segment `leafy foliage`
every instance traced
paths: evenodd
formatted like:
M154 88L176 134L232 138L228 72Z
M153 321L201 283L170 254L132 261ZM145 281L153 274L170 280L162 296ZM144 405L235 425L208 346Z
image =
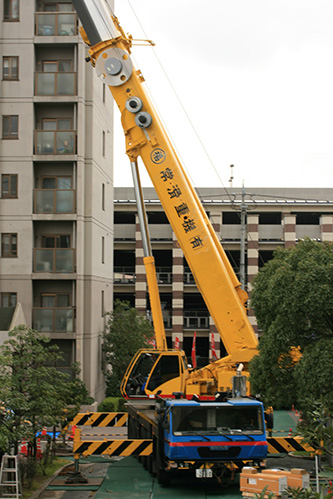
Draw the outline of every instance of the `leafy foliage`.
M305 442L308 443L322 455L328 454L333 455L332 443L333 441L333 431L332 412L327 410L322 400L316 400L312 397L304 400L302 404L304 408L302 412L302 421L299 422L298 429L302 435Z
M106 362L110 365L111 370L107 372L107 396L120 396L119 388L121 381L130 362L135 353L141 348L145 347L149 347L148 342L155 335L152 327L145 317L138 312L135 308L131 308L128 302L123 302L116 300L113 312L107 314L108 318L104 335L104 340L103 349L105 353Z
M332 374L333 370L332 357L327 352L332 352L333 328L333 245L329 243L321 243L307 239L287 250L278 249L273 258L263 267L254 280L251 301L259 326L264 331L259 346L259 355L252 360L250 366L252 387L255 393L260 393L265 402L278 408L288 407L304 398L304 393L312 393L317 398L323 396L332 400L333 391ZM323 367L326 372L324 376Z
M300 499L332 499L333 493L325 490L325 485L323 485L320 492L316 492L310 487L306 489L298 487L299 488L293 488L289 487L283 492L282 496L283 498Z
M49 344L51 340L38 332L21 325L9 332L9 338L0 348L0 365L2 366L0 374L0 399L1 403L0 416L0 448L4 451L8 451L12 446L17 454L18 443L23 439L34 443L36 434L45 426L57 426L64 419L64 411L77 413L81 404L88 395L85 385L78 379L71 380L71 375L62 373L54 367L62 357L57 346ZM79 371L78 365L74 365L72 371L74 376L78 375Z

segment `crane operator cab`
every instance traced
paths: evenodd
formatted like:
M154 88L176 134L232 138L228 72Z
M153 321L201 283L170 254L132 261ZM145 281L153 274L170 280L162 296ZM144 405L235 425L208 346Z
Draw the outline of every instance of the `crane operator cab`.
M185 380L188 376L187 360L184 352L177 350L162 351L152 350L139 350L132 360L128 367L121 385L121 389L122 395L126 398L136 398L147 397L161 390L164 396L168 395L171 396L173 392L185 391Z

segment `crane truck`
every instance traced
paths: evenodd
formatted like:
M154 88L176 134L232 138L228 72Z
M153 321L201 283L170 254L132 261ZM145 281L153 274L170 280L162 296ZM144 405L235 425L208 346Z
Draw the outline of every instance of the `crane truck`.
M226 469L241 468L245 462L259 464L267 455L267 447L263 404L249 397L248 363L257 352L257 339L246 313L247 294L243 291L204 209L148 96L141 71L134 68L131 58L132 36L127 36L105 0L72 0L82 25L81 34L84 41L89 47L87 61L91 63L98 75L109 88L120 111L127 152L131 165L143 243L145 265L156 340L156 349L141 349L133 358L125 374L121 387L122 394L128 401L128 438L150 438L154 442L152 455L142 458L149 469L156 473L161 483L167 483L174 470L194 470L197 477L222 476ZM198 370L190 369L184 352L167 348L154 262L151 250L138 167L138 157L141 157L177 239L226 349L229 355Z

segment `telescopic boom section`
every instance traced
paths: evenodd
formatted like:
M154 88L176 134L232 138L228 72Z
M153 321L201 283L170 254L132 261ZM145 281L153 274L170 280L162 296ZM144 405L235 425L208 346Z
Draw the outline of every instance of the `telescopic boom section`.
M109 87L121 113L126 142L126 152L132 162L141 156L161 203L193 274L197 285L203 297L231 360L235 362L248 362L256 353L257 339L249 322L244 305L246 298L243 294L238 281L194 189L191 185L159 118L145 90L141 72L134 69L130 57L131 39L126 37L116 18L109 13L105 14L105 2L96 0L72 0L77 11L91 46L89 52L92 63L96 68L98 74Z

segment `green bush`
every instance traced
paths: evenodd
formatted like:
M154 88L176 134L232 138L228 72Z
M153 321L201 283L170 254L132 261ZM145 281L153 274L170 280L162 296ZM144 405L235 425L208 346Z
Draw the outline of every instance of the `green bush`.
M126 400L121 397L106 397L98 406L98 412L127 412L127 408L125 406Z
M98 412L117 412L118 408L118 402L117 398L113 397L108 397L102 401L98 406Z

